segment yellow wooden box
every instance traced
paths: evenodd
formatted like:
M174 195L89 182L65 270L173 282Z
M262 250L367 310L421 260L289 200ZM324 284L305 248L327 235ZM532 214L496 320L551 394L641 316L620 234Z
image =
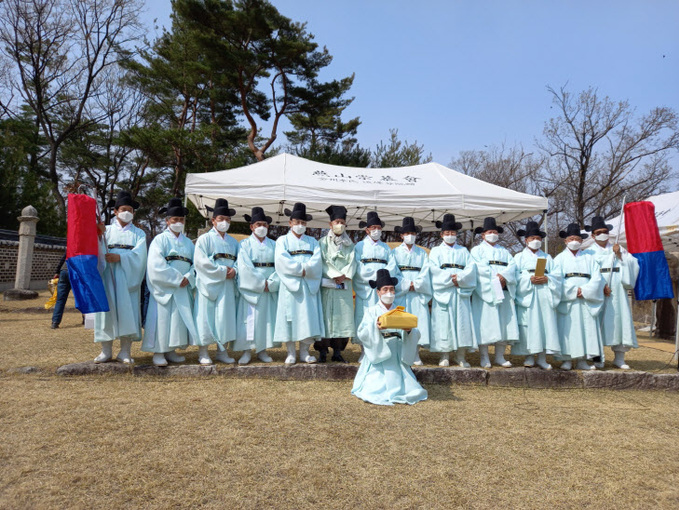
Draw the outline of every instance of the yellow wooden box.
M418 323L418 319L415 315L405 312L405 308L403 306L399 306L380 316L381 329L409 329L416 328Z

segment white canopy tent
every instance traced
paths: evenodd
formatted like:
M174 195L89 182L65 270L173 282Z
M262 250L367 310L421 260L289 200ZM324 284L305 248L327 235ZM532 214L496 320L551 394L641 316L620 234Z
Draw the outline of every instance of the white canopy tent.
M185 190L186 196L204 216L208 217L207 207L212 207L218 197L228 198L230 207L237 209L238 216L249 214L253 206L261 206L273 220L273 224L287 224L288 219L284 214L284 208L292 209L294 202L304 202L313 219L308 226L319 228L328 227L328 217L324 210L330 205L344 205L348 210L348 229L357 229L359 221L366 219L367 211L377 210L388 231L401 224L402 216L412 216L424 231L436 231L435 222L441 219L445 213L452 213L467 228L479 226L485 217L493 216L500 224L540 214L548 208L548 199L506 189L468 176L436 163L397 168L351 168L318 163L288 154L281 154L254 164L230 170L187 175Z

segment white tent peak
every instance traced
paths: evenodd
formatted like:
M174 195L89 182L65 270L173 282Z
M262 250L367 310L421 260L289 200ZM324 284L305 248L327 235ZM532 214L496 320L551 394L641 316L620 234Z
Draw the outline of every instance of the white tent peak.
M313 217L309 227L328 227L328 216L325 210L329 205L344 205L348 210L348 228L357 229L359 221L366 219L367 211L377 210L387 230L393 230L405 216L413 216L426 232L436 230L435 223L446 213L453 213L465 228L480 225L485 217L492 216L500 223L523 219L543 212L548 206L547 199L503 188L466 175L434 162L414 166L391 168L364 168L346 167L314 162L294 155L283 153L254 164L229 170L187 175L185 194L204 216L208 216L206 206L212 207L216 198L225 197L238 216L250 213L252 207L260 205L273 219L273 223L287 225L288 219L284 214L285 207L291 209L294 202L302 202Z

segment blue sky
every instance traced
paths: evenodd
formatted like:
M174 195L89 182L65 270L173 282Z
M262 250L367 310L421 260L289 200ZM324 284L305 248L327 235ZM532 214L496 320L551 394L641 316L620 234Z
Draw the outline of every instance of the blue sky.
M541 0L471 1L422 0L418 2L395 0L272 0L280 12L296 21L306 21L318 44L326 46L334 59L323 77L328 79L357 74L351 92L356 99L346 113L346 118L361 116L358 138L363 146L372 147L389 136L389 128L397 128L401 138L420 142L438 163L447 164L462 151L500 144L521 144L530 151L552 113L548 84L556 88L566 84L573 93L591 86L615 100L628 100L641 115L656 106L669 106L679 111L679 4L676 0L558 1ZM170 0L146 0L145 22L150 26L155 17L160 25L169 25Z

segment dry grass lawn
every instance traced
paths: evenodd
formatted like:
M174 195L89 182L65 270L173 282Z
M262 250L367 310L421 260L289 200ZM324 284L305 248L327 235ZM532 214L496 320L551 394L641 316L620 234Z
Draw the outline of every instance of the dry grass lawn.
M135 377L131 375L63 378L52 374L57 365L89 359L97 353L89 332L82 331L78 313L67 312L62 329L49 331L50 315L26 310L29 305L3 302L0 308L0 445L0 508L304 508L572 508L679 508L679 393L575 390L532 390L485 387L427 386L430 399L414 406L379 407L367 404L350 395L351 382L240 380L219 377L186 379ZM677 371L666 365L671 355L641 348L629 357L634 368ZM5 369L27 365L45 368L41 374L6 374ZM149 360L137 352L138 363Z

